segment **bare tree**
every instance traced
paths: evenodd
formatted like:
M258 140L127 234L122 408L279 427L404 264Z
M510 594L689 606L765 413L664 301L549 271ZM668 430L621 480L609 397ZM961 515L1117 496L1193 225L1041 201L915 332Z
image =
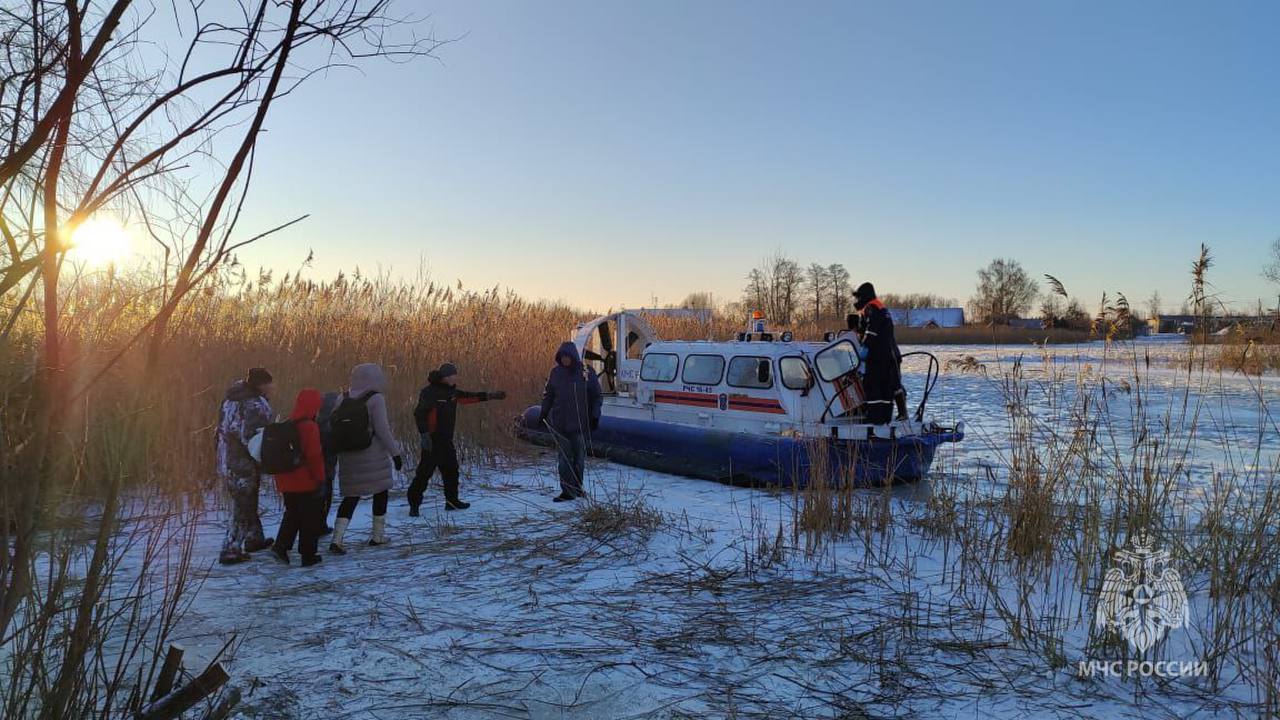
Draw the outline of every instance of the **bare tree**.
M1271 243L1268 261L1263 270L1263 276L1273 283L1280 284L1280 238L1278 238Z
M791 325L801 297L804 274L801 268L795 261L778 254L770 259L774 284L774 302L770 312L771 316L782 325Z
M711 292L705 291L696 291L688 294L680 304L679 307L688 309L711 310L715 308L714 297Z
M885 305L894 308L912 309L931 308L956 307L956 299L930 293L907 293L903 294L893 293L880 293L880 299Z
M77 601L69 608L32 590L32 578L38 547L51 552L61 536L49 534L45 506L70 472L74 454L64 424L75 403L134 344L149 339L151 363L159 363L168 330L185 298L240 248L296 221L244 235L237 227L250 186L255 152L271 107L305 81L328 69L376 57L405 60L429 54L441 43L409 34L401 43L390 39L413 23L389 15L389 0L243 0L233 3L176 2L160 8L132 0L36 0L0 7L0 152L0 230L6 260L0 266L0 292L6 293L1 344L29 303L38 301L42 327L37 419L5 431L20 434L4 459L0 520L7 543L0 560L0 638L44 624L63 628L60 651L43 669L39 696L44 717L71 715L77 693L95 693L83 673L111 560L107 542L117 517L120 477L113 478L102 492L97 546L82 572ZM60 283L72 231L101 210L138 221L163 253L152 314L133 338L97 365L68 352ZM36 618L15 631L12 625L24 601ZM175 49L167 38L183 38Z
M743 293L743 303L751 310L767 310L771 302L771 286L764 269L757 267L749 271L747 278L747 283Z
M764 311L770 319L785 326L791 323L799 301L804 275L798 264L779 252L765 258L760 265L750 271L747 277L747 285L744 289L743 302L753 309Z
M1076 298L1071 298L1068 302L1064 314L1064 320L1065 326L1074 329L1085 329L1089 327L1090 321L1089 315L1082 302Z
M974 295L970 302L971 313L979 320L991 324L1007 324L1010 320L1021 316L1028 312L1038 294L1038 285L1017 261L1008 259L995 259L986 267L978 271L978 284Z
M850 282L852 277L849 272L842 264L837 263L827 266L829 304L835 317L840 320L846 315L850 306L850 298L852 291Z
M1158 290L1152 292L1146 303L1149 318L1153 319L1159 317L1162 313L1162 299Z
M811 263L806 271L806 290L812 305L814 322L819 323L822 319L823 302L826 295L829 282L829 277L826 267L818 263Z
M1059 327L1063 325L1064 308L1064 304L1060 298L1055 294L1051 293L1046 293L1042 297L1038 312L1042 326L1046 328Z

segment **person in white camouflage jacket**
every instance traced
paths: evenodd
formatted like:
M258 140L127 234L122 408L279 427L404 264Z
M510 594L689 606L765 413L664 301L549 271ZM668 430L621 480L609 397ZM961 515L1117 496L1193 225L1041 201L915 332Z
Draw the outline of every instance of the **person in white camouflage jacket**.
M274 386L272 375L264 368L252 368L244 380L237 380L228 390L221 405L216 433L217 439L217 470L228 492L232 509L227 535L219 559L222 564L233 564L247 560L250 553L269 547L273 540L265 538L258 510L259 492L262 474L258 463L250 454L248 448L249 440L273 420L269 402Z

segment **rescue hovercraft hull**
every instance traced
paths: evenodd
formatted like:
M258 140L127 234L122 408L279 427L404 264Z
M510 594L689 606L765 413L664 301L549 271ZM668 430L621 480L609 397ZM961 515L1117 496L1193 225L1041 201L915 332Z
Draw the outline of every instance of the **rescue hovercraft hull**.
M881 487L891 483L916 481L928 475L939 443L960 441L965 436L962 429L938 429L903 437L829 440L794 436L753 434L605 415L589 437L588 452L594 456L646 469L740 485L791 488L805 488L817 474L830 483L851 483L857 487ZM517 434L526 441L549 447L556 447L555 437L538 420L540 409L534 405L517 420ZM825 447L827 458L813 457Z

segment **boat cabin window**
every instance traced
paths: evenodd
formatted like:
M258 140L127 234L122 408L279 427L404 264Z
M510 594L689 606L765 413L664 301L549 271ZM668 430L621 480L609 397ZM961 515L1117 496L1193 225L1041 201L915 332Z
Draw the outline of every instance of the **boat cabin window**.
M726 360L720 355L692 354L685 357L682 381L689 384L718 385L722 379Z
M676 378L679 364L679 358L676 354L658 353L649 353L644 355L640 374L642 380L654 382L671 382Z
M858 367L860 361L853 343L846 339L825 348L816 354L815 359L818 375L825 381L830 382L850 372Z
M813 379L808 363L802 357L784 357L779 360L780 375L782 384L789 389L805 391L812 387Z
M771 368L772 364L768 358L752 356L739 356L734 358L729 362L728 371L728 384L733 387L743 388L764 389L772 387L773 383Z

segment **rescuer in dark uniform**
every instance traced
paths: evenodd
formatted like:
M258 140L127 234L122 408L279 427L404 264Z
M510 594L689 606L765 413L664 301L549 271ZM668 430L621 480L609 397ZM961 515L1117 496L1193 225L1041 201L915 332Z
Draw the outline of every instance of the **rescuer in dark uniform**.
M860 356L864 363L865 370L863 384L865 395L867 423L884 424L892 420L895 403L898 409L899 419L907 418L905 392L901 384L901 354L895 339L893 321L886 307L876 296L872 283L864 282L854 291L855 307L862 315Z
M428 375L428 385L421 390L414 414L421 441L421 456L407 494L411 516L418 516L424 493L437 467L442 475L446 510L462 510L471 506L459 498L458 482L460 473L458 455L453 441L458 404L469 404L492 400L500 400L506 397L505 391L477 392L461 390L456 387L457 366L452 363L445 363Z

